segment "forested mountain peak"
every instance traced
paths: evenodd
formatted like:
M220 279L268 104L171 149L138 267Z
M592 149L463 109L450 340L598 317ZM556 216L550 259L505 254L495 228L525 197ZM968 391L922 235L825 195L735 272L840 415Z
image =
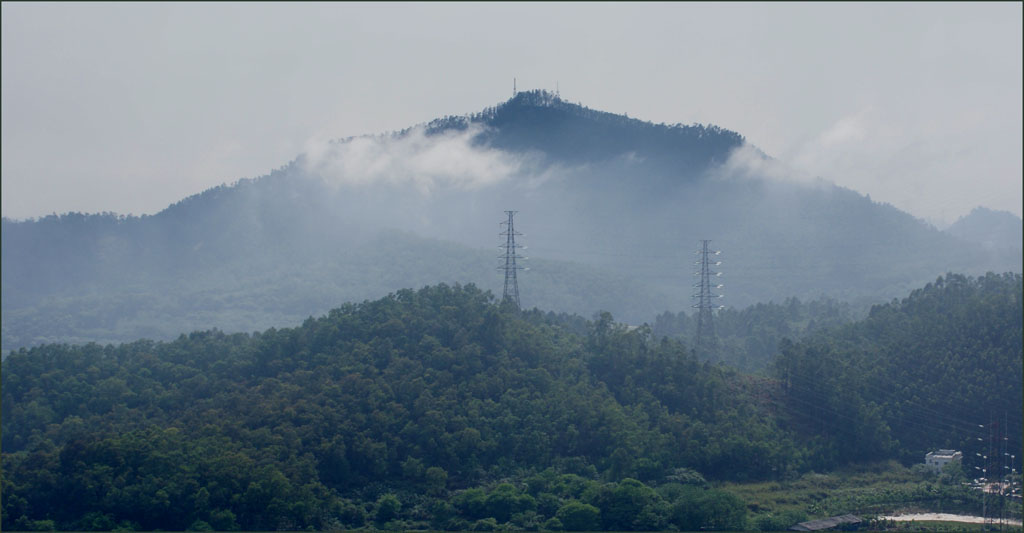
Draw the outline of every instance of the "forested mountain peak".
M427 133L436 134L478 125L487 128L476 139L480 143L499 148L518 151L536 150L559 159L573 162L611 159L627 153L643 156L668 157L686 165L706 165L713 162L724 162L731 150L746 142L741 134L713 125L656 124L622 115L591 109L581 104L568 102L556 94L543 90L521 91L501 104L471 115L446 117L429 122L426 126Z

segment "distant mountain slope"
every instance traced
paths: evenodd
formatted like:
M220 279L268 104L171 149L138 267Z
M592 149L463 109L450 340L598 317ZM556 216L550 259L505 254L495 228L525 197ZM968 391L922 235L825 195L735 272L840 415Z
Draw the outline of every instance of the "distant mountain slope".
M967 215L957 220L953 225L946 229L947 233L965 241L979 244L989 250L1016 250L1019 255L1024 238L1024 223L1022 219L1009 212L992 210L978 206Z
M233 331L291 324L343 302L380 297L396 289L440 282L470 282L500 292L497 246L503 210L514 209L534 268L520 277L524 305L585 314L607 309L629 323L652 322L659 312L690 309L693 253L698 239L709 239L722 251L725 304L736 308L762 301L827 296L860 304L889 300L946 272L1020 271L1021 256L964 243L892 207L826 183L805 184L776 181L737 161L735 154L751 152L739 134L713 126L658 125L569 104L545 92L529 92L477 114L441 119L393 134L345 139L317 147L265 176L216 187L180 201L155 215L140 217L71 214L26 221L2 220L2 317L4 350L51 341L128 340L142 336L165 339L203 324Z

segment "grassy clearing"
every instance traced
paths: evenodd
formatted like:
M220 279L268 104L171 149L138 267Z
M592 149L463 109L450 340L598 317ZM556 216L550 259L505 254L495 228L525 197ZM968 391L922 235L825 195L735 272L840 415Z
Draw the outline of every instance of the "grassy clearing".
M899 522L894 524L891 530L900 531L918 531L941 532L978 531L984 531L984 524L969 523L945 521L914 521L910 522Z
M850 513L867 518L894 511L923 511L968 513L981 512L980 499L977 494L957 484L941 484L934 476L907 468L894 461L890 462L855 466L826 474L808 473L795 480L757 483L726 483L720 487L738 495L748 504L751 528L767 530L785 529L798 522Z
M912 489L927 481L923 477L895 462L891 462L850 468L826 474L808 473L795 480L754 483L728 483L722 486L745 500L752 513L795 511L803 511L813 518L817 517L828 508L834 507L835 502L827 502L839 496L875 493L880 490Z

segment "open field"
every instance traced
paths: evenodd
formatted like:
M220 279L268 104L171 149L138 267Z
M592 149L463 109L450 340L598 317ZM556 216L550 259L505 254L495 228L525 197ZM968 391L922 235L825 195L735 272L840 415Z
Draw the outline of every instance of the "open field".
M890 462L856 466L826 474L810 473L789 481L752 483L727 483L720 486L739 496L747 503L751 527L766 530L787 528L799 522L850 513L869 519L879 516L913 512L949 513L961 515L982 515L980 494L958 484L943 484L935 476L902 466L894 461ZM941 530L961 530L974 526L967 523L937 520L934 527L951 528Z
M984 524L984 517L980 516L961 515L957 515L945 513L914 513L910 514L903 514L892 516L886 516L880 517L880 520L887 520L899 522L916 522L918 523L947 522L963 524ZM1009 519L1003 524L1021 528L1021 521L1018 519Z

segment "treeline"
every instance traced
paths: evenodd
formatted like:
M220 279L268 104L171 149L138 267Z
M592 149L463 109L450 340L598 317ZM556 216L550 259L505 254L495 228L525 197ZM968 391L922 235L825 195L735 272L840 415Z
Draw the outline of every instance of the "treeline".
M49 345L12 352L2 363L2 529L295 529L302 528L630 530L663 529L741 529L749 527L746 502L703 481L785 479L804 471L916 453L913 436L938 446L957 435L891 418L919 414L922 399L930 410L963 401L965 410L994 407L1020 398L1020 275L970 279L951 276L898 302L875 308L868 319L839 329L832 338L786 343L773 368L775 378L753 377L698 358L681 342L617 323L606 312L591 320L537 311L519 312L473 286L443 285L400 291L384 299L344 306L294 328L228 335L215 330L184 335L172 342L141 341L119 345ZM985 354L957 367L940 388L919 367L943 341L949 354ZM870 383L888 372L901 381L905 396L879 396ZM928 327L939 311L950 315L936 327L957 331L945 337Z

